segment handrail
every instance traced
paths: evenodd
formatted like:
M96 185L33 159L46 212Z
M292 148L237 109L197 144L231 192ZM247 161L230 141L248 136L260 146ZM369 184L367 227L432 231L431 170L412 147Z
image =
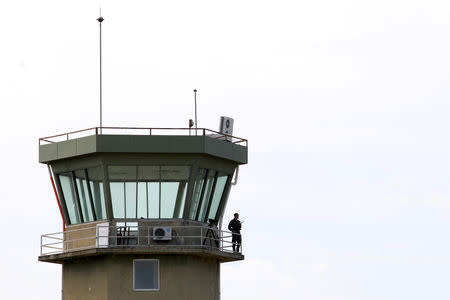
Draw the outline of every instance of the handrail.
M202 226L170 226L172 233L169 240L159 241L153 234L152 228L159 227L158 225L144 226L115 226L100 223L94 226L41 235L41 255L50 255L96 248L127 248L125 247L139 248L166 247L171 248L176 247L204 249L208 249L222 252L233 253L232 246L233 248L232 236L237 234L227 231L220 230L214 227ZM106 228L108 233L100 232L99 228Z
M92 128L83 129L60 134L44 137L39 139L39 145L42 145L44 143L50 144L73 139L72 135L84 133L88 134L93 131L93 135L106 135L104 130L132 130L136 131L138 130L147 132L146 135L159 135L154 132L163 131L180 131L184 133L182 135L196 136L198 135L202 136L213 135L217 135L212 138L217 139L223 139L235 144L243 144L248 148L248 140L213 130L205 128L158 128L136 127L90 127ZM82 136L88 136L87 134Z

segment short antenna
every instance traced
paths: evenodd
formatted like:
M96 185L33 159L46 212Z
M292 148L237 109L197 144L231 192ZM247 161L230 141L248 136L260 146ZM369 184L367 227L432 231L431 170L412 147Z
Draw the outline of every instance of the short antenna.
M99 37L100 47L99 60L100 64L99 69L99 90L100 110L100 135L102 132L102 23L104 20L101 15L101 7L100 10L100 17L96 19L99 23L99 33L100 33Z
M197 89L192 90L194 91L194 95L195 109L195 131L197 136L198 127L197 122L197 99L196 101L197 96L196 98L197 93Z

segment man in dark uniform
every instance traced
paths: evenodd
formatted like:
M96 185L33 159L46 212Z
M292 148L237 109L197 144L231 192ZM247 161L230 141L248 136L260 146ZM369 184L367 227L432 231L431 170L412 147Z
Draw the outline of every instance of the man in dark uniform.
M229 223L228 228L232 233L232 244L233 252L239 252L241 243L241 237L240 233L241 227L241 223L238 219L240 214L236 213L235 213L233 218Z

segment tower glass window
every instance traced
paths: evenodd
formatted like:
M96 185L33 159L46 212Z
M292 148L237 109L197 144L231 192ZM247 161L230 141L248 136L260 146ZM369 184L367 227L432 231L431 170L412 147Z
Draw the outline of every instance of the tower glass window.
M91 203L91 199L87 181L86 174L85 170L78 170L74 172L75 176L75 180L77 187L80 204L83 216L84 222L94 221L93 203Z
M114 218L180 218L185 205L190 169L190 166L109 166L108 168L112 203Z
M105 203L104 191L103 182L103 169L100 165L99 167L88 168L87 171L90 190L94 207L95 213L97 220L107 219Z
M178 204L180 205L176 205L174 213L174 218L183 218L183 215L186 201L187 191L187 186L188 184L186 183L183 189L183 190L182 194L180 194L182 198L181 197L182 201Z
M160 166L138 166L138 216L145 218L159 218L159 195L160 191L159 187L160 171L159 173Z
M161 213L160 218L176 218L179 214L180 208L184 206L186 195L185 191L186 191L188 184L189 177L190 167L184 166L162 166L160 172L161 176L160 189L160 201Z
M183 218L187 200L189 179L191 175L191 166L124 166L112 165L107 168L109 180L109 188L111 195L112 217L118 219L130 219L145 218L162 219ZM107 219L103 167L99 166L57 174L57 176L68 219L66 224L75 224ZM188 219L206 222L210 219L216 220L221 200L231 175L211 169L200 168L192 175L195 179L189 209L186 213Z
M160 206L160 186L159 182L147 182L148 200L147 198L148 204L148 214L149 218L159 218Z
M205 220L205 214L206 216L208 206L210 201L212 189L214 184L215 174L216 172L213 170L209 170L207 175L206 184L202 193L203 195L201 200L201 204L199 210L197 214L196 220L204 222Z
M217 218L217 212L227 181L229 176L222 173L219 173L218 177L217 175L216 183L213 195L211 201L208 218L206 219L212 219L216 220Z
M147 202L148 196L148 183L146 182L139 182L138 180L137 187L137 218L148 218L148 209L149 211L148 204L148 200Z
M136 202L136 166L109 166L108 170L109 174L111 197L114 218L127 218L126 212L128 213L130 218L135 218ZM131 210L134 206L134 212Z
M63 197L67 211L69 219L69 224L77 224L81 222L80 213L77 205L77 201L74 184L73 183L72 172L63 173L58 175L59 182L62 190Z
M62 173L57 175L62 194L61 200L63 200L66 208L69 220L66 220L68 224L77 224L83 222L88 222L105 219L107 218L105 200L103 186L103 171L101 166Z
M210 169L199 169L195 181L191 204L188 216L189 219L203 222L207 222L209 218L216 220L218 216L217 215L223 193L230 175Z
M203 169L199 169L195 179L193 195L192 196L191 205L189 213L189 219L195 220L196 214L199 204L201 197L201 195L203 188L207 171L208 170L201 168Z

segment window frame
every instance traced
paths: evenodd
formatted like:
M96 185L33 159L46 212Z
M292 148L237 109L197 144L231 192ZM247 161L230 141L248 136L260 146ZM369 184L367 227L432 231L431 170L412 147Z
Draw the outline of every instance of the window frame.
M57 192L58 190L59 201L62 207L63 212L63 216L65 220L65 224L68 225L72 225L68 211L68 209L66 205L66 201L63 193L63 189L60 180L59 175L63 173L59 173L57 174L53 174L54 179L56 184Z
M219 203L214 220L219 221L223 212L223 210L226 205L227 204L223 202L228 198L232 180L235 172L234 168L232 172L219 167L217 168L202 164L198 164L196 168L191 175L192 187L191 194L189 200L189 207L185 207L185 213L182 218L185 219L205 223L209 223L209 216L212 204L212 201L216 187L218 177L223 175L227 177L224 188L220 197ZM203 169L207 170L203 178L204 179L200 194L200 198L193 218L189 217L193 206L195 182L197 178L197 174ZM205 215L203 219L199 219L200 215L201 206L203 201L204 194L206 189L208 174L213 171L214 173L213 185L208 199L204 199L209 202L208 203Z
M133 291L160 291L161 288L160 283L160 260L158 259L133 259ZM135 286L136 280L135 282L136 273L135 271L136 261L156 261L157 263L157 272L158 276L157 281L157 288L155 289L136 289Z
M92 223L108 219L107 211L105 211L106 215L105 219L98 219L93 202L92 190L90 186L89 181L88 169L92 168L101 167L103 168L103 165L96 165L83 168L72 169L67 171L63 171L53 174L58 192L59 199L63 209L63 216L65 217L65 221L66 225L75 225ZM74 192L74 200L77 208L77 212L81 222L75 223L71 220L70 215L69 215L63 188L60 180L60 176L65 174L70 174L70 180L73 186ZM88 202L89 207L92 211L93 221L87 221L85 217L81 207L80 192L78 188L77 181L76 171L84 172L82 173L85 175L86 187L88 191L87 196L89 203ZM107 204L106 198L103 187L104 200L105 204L105 210ZM101 182L105 185L105 177Z
M67 217L66 224L69 225L74 225L81 224L85 223L83 218L83 214L81 210L81 206L79 200L78 190L76 184L74 172L74 170L70 170L72 171L59 172L61 173L55 174L55 178L57 179L57 185L61 192L60 196L65 208L67 213ZM73 199L75 206L76 207L75 212L79 218L79 222L73 222L76 220L72 220L68 211L66 199L60 178L61 174L62 175L69 177L69 179L72 185L73 189Z
M199 219L201 210L205 200L206 205L208 205L209 200L209 196L208 199L203 199L205 198L205 194L208 184L208 179L210 174L213 174L212 179L212 184L210 192L211 194L213 190L215 185L215 178L217 171L213 169L205 169L207 170L205 175L203 179L202 189L200 194L199 203L196 209L196 212L194 218L195 221L202 221L200 220ZM205 209L207 210L207 206Z
M224 190L221 197L218 208L216 213L215 220L218 221L223 217L224 210L226 206L231 188L232 184L232 180L234 176L234 171L232 174L228 175L228 178L225 185Z
M177 163L171 164L151 164L121 163L108 163L104 165L104 169L106 173L105 178L106 178L105 182L109 195L111 207L111 219L129 220L133 220L138 219L138 186L139 182L151 182L158 183L158 218L151 218L148 213L149 199L149 194L146 194L147 212L147 218L143 219L160 219L183 219L184 215L184 211L186 208L186 203L189 198L189 193L191 182L191 177L193 173L194 165L192 164L181 164ZM125 212L124 217L115 217L114 212L112 198L111 187L111 183L110 174L109 168L112 167L134 167L136 170L136 176L135 180L136 186L136 218L131 218L127 217L126 212L126 195L124 195L124 208ZM161 213L162 195L161 197L162 188L161 184L165 182L181 182L175 179L165 180L161 178L161 169L164 167L189 167L188 177L186 181L186 186L187 184L185 195L183 212L179 218L162 218ZM158 167L159 173L159 177L157 180L149 181L139 181L139 167ZM124 187L124 193L126 193L126 189ZM174 209L173 216L175 213L175 207ZM115 181L118 182L125 182L123 181Z
M104 171L104 166L102 163L101 165L89 166L84 169L88 187L93 212L95 216L95 220L92 222L96 222L110 219L108 213L108 202L105 189L106 183L107 182ZM91 186L91 183L94 183L94 180L91 181L89 174L89 169L101 168L102 180L98 181L102 185L101 190L99 186L100 207L98 209L102 212L103 218L98 215L96 209L94 202L94 193ZM102 211L102 203L104 207L104 211ZM101 201L103 197L103 202Z
M203 192L205 184L205 179L207 178L208 172L208 168L203 168L197 167L193 173L191 174L192 188L191 193L189 196L188 207L185 206L185 213L183 216L184 219L195 220L197 215L197 211L200 204L203 196ZM197 180L199 179L203 180L199 189L199 190L197 206L196 208L196 203L194 203L194 198L196 194L196 188ZM198 176L202 174L200 174L203 170L205 171L203 177ZM192 219L191 216L191 211L194 213ZM195 207L195 212L194 210Z
M92 195L89 184L89 179L87 173L87 169L78 169L72 171L72 176L74 184L76 187L76 191L80 212L80 216L81 214L83 221L80 223L88 223L97 221L97 219L92 199ZM82 178L77 177L77 172L83 172L83 173L85 177L86 178L84 178L87 191L87 195L85 197L87 196L89 203L89 207L91 210L93 220L88 220L88 216L85 216L81 204L82 203L80 194L81 192L79 188L78 187L77 179L81 180L80 181L80 187L83 188L83 183ZM88 209L87 206L86 209ZM89 215L89 213L86 214Z
M203 222L208 222L213 199L214 199L215 192L219 175L221 172L216 172L215 174L213 187L212 188L210 197L206 213ZM223 194L225 189L225 185L224 187L221 194L220 194L218 207L223 198ZM222 175L227 177L227 181L226 179L225 184L226 185L228 178L229 175L224 173L221 174L225 174L224 175ZM215 217L214 215L214 219L215 221Z

